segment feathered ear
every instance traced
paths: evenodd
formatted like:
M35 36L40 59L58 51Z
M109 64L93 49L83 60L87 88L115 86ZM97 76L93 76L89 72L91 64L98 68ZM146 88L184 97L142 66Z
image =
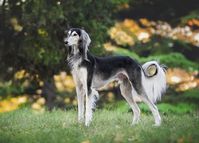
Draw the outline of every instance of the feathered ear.
M87 55L88 48L91 42L91 40L89 36L86 32L85 30L81 30L81 41L82 45L81 46L83 47L81 47L83 51L83 59L87 61L89 61Z
M160 65L164 72L166 72L168 69L169 68L165 65L163 64L161 65Z

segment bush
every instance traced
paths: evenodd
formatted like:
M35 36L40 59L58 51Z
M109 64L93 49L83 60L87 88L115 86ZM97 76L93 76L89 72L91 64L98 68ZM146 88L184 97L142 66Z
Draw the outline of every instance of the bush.
M129 56L137 60L142 63L153 60L155 60L159 61L164 64L168 66L169 67L178 67L186 69L191 71L196 70L198 70L199 66L196 62L195 64L194 62L189 60L184 56L180 53L176 53L157 55L145 57L141 57L139 56L134 52L126 49L120 48L116 48L116 51L113 53L116 55L120 55Z

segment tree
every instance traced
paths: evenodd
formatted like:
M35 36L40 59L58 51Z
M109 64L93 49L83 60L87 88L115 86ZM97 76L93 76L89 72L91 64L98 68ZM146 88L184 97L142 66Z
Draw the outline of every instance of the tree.
M32 75L38 77L45 82L43 90L46 97L52 98L54 95L52 83L52 78L54 74L62 70L67 70L65 61L66 57L65 48L63 44L63 34L64 30L70 27L83 27L88 31L91 36L94 47L93 50L96 53L103 53L101 46L107 37L107 29L112 23L112 15L118 4L126 2L126 0L117 1L113 0L108 1L104 0L97 1L93 0L86 0L82 1L74 0L49 0L45 1L41 0L4 0L0 8L0 38L0 58L1 62L0 67L1 68L0 73L2 80L11 79L16 71L23 69Z

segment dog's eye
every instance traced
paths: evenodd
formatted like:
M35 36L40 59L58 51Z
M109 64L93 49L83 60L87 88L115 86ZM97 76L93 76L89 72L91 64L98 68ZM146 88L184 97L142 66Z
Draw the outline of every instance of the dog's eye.
M77 33L74 33L73 36L77 36Z

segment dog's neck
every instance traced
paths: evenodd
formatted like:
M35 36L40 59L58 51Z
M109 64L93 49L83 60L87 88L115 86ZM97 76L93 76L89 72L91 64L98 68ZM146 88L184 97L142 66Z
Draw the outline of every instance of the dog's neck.
M79 53L79 49L77 45L71 45L73 46L69 46L68 49L68 57L71 57L78 54Z
M88 51L89 50L85 49L84 48L80 43L79 45L75 45L71 46L68 47L68 55L67 60L69 60L75 58L75 59L80 58L83 60L90 61L87 59Z
M79 50L80 49L76 46L69 46L68 48L68 52L67 61L70 68L73 69L75 65L78 65L76 64L82 61L82 60Z
M80 52L78 46L74 45L70 46L68 48L68 53L67 60L68 60L77 56L80 56Z

